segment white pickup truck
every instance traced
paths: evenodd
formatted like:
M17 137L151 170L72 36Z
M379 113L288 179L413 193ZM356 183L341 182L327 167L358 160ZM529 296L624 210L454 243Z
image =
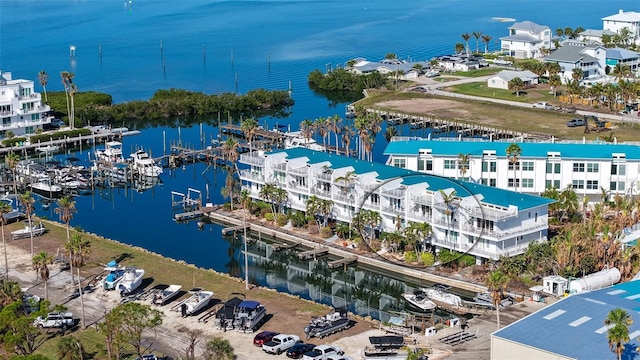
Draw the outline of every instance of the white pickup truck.
M300 342L300 337L296 335L279 334L275 336L269 341L262 345L262 350L270 354L274 354L278 355L286 351L294 345Z
M312 350L308 352L303 355L303 360L328 360L331 355L343 355L344 351L339 347L331 345L318 345Z
M40 328L58 328L67 329L72 327L76 324L72 313L68 312L66 313L49 313L45 318L38 316L34 321L34 325Z
M493 61L493 64L503 66L512 66L513 64L514 63L503 58L498 58Z

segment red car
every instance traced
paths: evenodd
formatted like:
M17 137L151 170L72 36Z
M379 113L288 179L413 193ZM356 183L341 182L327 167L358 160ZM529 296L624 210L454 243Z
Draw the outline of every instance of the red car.
M253 344L258 347L262 347L263 344L272 340L273 337L279 334L278 332L268 331L262 331L255 336L253 340Z

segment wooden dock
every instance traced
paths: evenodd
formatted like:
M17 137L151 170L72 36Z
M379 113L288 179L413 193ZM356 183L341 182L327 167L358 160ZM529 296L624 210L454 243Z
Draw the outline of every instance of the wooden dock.
M213 207L205 207L196 210L179 213L174 214L174 220L177 221L186 221L191 220L202 217L203 216L214 209Z
M243 230L246 228L248 230L250 230L251 227L250 224L245 224L247 225L239 225L231 227L223 228L222 231L222 235L225 236L238 231Z
M331 269L336 268L342 266L347 266L353 263L357 262L358 258L357 256L352 256L333 261L327 263L328 268Z
M306 251L305 251L298 253L298 257L302 260L306 260L312 258L316 258L317 256L321 256L327 254L328 254L329 250L327 247L320 247L313 249Z
M281 251L291 249L296 247L300 245L302 243L300 242L296 242L294 243L286 243L274 244L273 246L273 250L277 252L277 251Z

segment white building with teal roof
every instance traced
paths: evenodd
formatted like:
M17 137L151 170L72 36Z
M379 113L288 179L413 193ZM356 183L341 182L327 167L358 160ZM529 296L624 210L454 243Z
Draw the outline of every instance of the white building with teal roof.
M388 145L383 154L388 156L387 164L409 170L469 181L494 187L532 194L540 194L551 186L561 190L571 185L578 195L587 196L593 201L599 201L604 190L612 196L618 194L623 195L636 194L638 190L640 151L639 145L596 142L588 143L542 142L518 143L521 153L516 162L512 162L505 151L511 142L467 141L453 141L420 139L394 138ZM463 165L460 154L468 155L468 163Z
M241 154L239 162L247 167L239 172L243 190L247 190L252 198L259 199L261 190L266 184L272 184L287 191L286 207L305 212L307 201L311 196L332 201L331 218L350 223L353 217L363 209L379 213L382 221L374 230L393 232L413 222L425 222L431 225L432 232L425 242L436 250L449 249L474 255L478 262L524 253L530 242L547 241L548 221L548 206L552 201L548 199L469 182L421 173L400 168L302 148L294 148L265 153Z

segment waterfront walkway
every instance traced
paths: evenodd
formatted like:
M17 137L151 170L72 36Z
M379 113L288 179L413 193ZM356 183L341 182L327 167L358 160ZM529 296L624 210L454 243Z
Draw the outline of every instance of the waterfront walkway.
M260 236L265 236L272 237L280 241L292 243L300 243L302 246L314 249L325 245L329 254L335 256L345 259L356 257L358 264L366 265L396 274L400 278L407 277L415 279L419 283L425 281L433 283L441 283L446 284L458 289L473 292L484 292L488 291L486 286L431 273L420 268L413 268L409 266L394 262L375 254L359 254L355 250L335 244L322 241L315 240L308 236L280 227L269 226L265 223L259 223L255 221L247 221L251 232ZM208 215L212 221L226 225L237 226L240 230L245 222L237 215L221 209L217 209L208 213Z

